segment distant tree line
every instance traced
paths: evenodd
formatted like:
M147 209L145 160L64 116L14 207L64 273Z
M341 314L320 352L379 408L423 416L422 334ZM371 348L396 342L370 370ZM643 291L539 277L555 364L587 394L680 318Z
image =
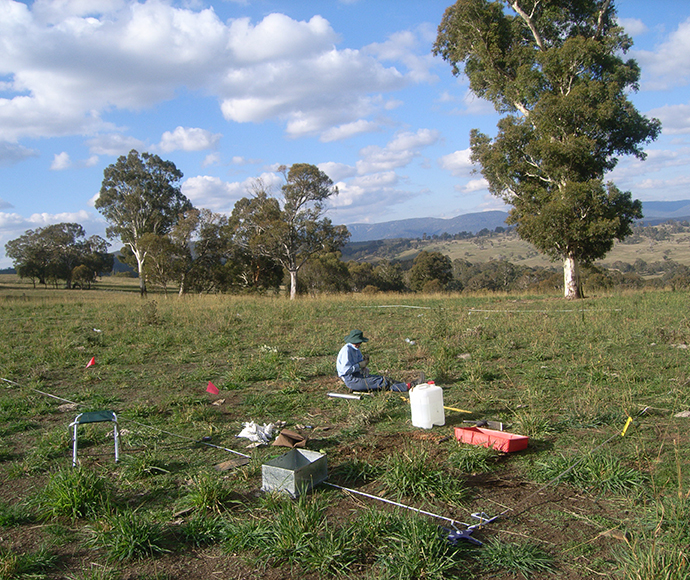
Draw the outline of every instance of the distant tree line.
M452 259L439 252L423 250L428 241L471 238L477 242L499 235L513 235L510 228L485 229L473 235L468 232L428 237L346 244L350 234L344 226L335 226L323 215L327 198L338 193L330 178L313 165L301 164L280 168L285 182L277 193L256 179L248 197L237 201L230 216L194 207L178 188L182 173L170 162L147 153L132 151L104 170L104 180L96 206L108 221L107 235L122 242L119 259L136 270L143 295L149 283L167 291L206 293L277 292L286 285L292 299L297 293L354 292L471 292L562 291L564 280L553 268L528 268L500 259L478 264ZM58 286L62 280L67 288L89 288L98 277L113 271L114 256L108 253L106 240L98 236L86 237L83 227L75 223L63 223L31 230L6 244L6 255L13 260L17 274L37 284ZM608 269L585 265L582 275L584 289L662 285L677 288L690 287L690 269L665 258L650 265L639 259L633 264L615 263ZM632 229L632 238L650 237L650 243L690 229L688 222L672 222L652 228L635 225ZM415 257L402 261L393 257L411 253Z
M50 284L56 287L63 280L67 288L77 287L89 288L97 277L112 270L114 259L107 251L108 246L105 240L99 236L86 237L83 227L76 223L61 223L34 230L28 230L20 237L10 241L5 245L6 255L13 260L17 274L21 277L31 279L35 288L37 283L46 286Z
M238 200L230 216L195 208L181 192L180 183L183 175L174 164L149 153L132 150L105 169L101 191L94 205L108 221L107 236L122 243L121 260L136 269L142 296L146 293L149 282L166 290L174 285L180 294L187 292L263 291L280 288L285 272L289 277L290 297L295 298L298 288L298 274L309 260L339 251L350 236L345 226L335 226L324 215L326 199L338 193L330 178L313 165L301 163L279 168L285 182L276 194L259 179L254 182L250 197ZM6 244L6 251L20 276L45 285L63 280L67 288L88 285L100 274L113 269L113 256L106 253L107 243L97 235L87 240L80 224L60 224L28 232Z
M341 251L320 252L305 263L301 270L297 289L299 293L315 295L324 293L435 292L475 293L480 292L519 292L554 293L562 291L563 277L555 268L522 266L500 259L477 264L461 259L452 260L439 252L421 250L414 259L404 260L377 259L373 262L352 260L344 261ZM187 293L277 293L289 280L283 266L275 260L253 254L234 242L232 218L204 210L191 209L165 237L150 236L141 243L149 257L143 272L149 283L167 292L170 288ZM57 224L28 232L7 244L8 255L12 254L19 275L40 284L58 286L59 281L72 288L89 288L98 276L110 273L113 267L113 255L105 252L105 240L97 236L86 239L80 224ZM680 289L690 289L690 267L668 259L649 262L637 258L633 264L616 261L607 266L589 266L582 270L584 292L620 288L640 289L645 287ZM642 228L638 234L653 239L658 236L653 231L672 228L678 234L678 227L690 227L671 223L660 226ZM123 260L135 265L132 257L121 256Z

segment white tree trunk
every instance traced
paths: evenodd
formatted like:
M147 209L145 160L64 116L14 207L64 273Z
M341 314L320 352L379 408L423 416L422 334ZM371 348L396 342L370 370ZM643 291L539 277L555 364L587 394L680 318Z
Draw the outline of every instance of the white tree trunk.
M289 270L290 278L290 299L293 300L296 298L297 292L297 270Z
M564 257L563 265L564 277L564 296L568 299L577 299L582 298L580 283L580 277L579 264L576 258L572 256Z
M146 253L143 254L138 250L131 248L134 254L137 261L139 279L140 291L141 296L145 295L147 291L143 268L146 255Z

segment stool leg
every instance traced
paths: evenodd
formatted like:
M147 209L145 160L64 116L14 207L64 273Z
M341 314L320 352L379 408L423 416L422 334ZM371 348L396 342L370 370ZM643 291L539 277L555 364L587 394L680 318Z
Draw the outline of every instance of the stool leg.
M73 466L74 468L77 464L77 431L78 425L75 423L73 430Z
M119 460L119 430L118 425L119 424L115 423L114 428L114 435L115 457L115 461L118 462Z

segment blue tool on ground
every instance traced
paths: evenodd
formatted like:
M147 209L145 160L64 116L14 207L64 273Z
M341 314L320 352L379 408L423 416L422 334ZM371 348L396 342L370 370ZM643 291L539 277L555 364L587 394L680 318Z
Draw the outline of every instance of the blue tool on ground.
M461 539L478 546L483 546L482 542L471 535L474 531L483 527L499 518L501 516L494 516L492 519L483 512L471 513L471 517L479 520L479 523L471 525L465 524L467 527L462 530L455 528L441 528L446 535L447 533L447 540L455 547Z

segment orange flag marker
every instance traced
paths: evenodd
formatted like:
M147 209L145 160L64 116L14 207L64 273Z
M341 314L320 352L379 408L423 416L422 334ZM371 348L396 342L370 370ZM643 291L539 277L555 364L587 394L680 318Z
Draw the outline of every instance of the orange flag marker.
M210 380L209 382L206 391L210 393L215 395L219 394L219 390Z
M85 368L88 368L95 365L95 357L92 357L90 361L88 363Z

